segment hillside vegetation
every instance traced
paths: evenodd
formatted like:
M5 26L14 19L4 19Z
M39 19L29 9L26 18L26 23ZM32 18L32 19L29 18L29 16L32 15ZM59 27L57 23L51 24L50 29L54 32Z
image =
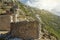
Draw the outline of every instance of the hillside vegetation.
M20 3L19 2L20 8L20 10L24 11L22 12L29 16L31 16L37 19L38 20L36 17L37 13L38 14L41 20L40 22L43 24L42 27L42 28L47 30L47 31L53 35L54 35L60 40L60 16L55 15L50 12L45 10L41 10L36 8L32 8L28 6L24 5Z

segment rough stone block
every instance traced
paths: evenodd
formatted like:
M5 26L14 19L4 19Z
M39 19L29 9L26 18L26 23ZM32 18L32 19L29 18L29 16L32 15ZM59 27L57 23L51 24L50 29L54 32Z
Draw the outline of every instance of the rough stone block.
M10 16L8 15L0 15L0 30L10 30Z
M21 21L23 22L11 23L11 28L10 32L13 37L18 37L26 39L28 38L32 38L37 39L39 36L39 23L36 21L31 21L29 22L25 21Z

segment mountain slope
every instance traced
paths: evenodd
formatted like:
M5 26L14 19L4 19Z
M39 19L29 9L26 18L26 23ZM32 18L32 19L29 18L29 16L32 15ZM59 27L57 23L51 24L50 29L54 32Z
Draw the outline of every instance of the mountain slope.
M49 33L51 33L58 37L60 40L60 24L59 26L60 22L59 19L60 21L60 17L52 14L50 12L46 12L45 10L45 13L43 9L43 12L39 13L42 20L44 24L43 23L44 26L42 27L49 31Z
M54 35L55 36L59 39L60 39L60 24L59 26L60 22L60 17L49 12L44 10L40 10L35 8L32 8L28 6L22 4L21 6L21 3L19 4L21 9L19 10L23 10L22 11L26 13L24 14L27 14L29 16L35 17L35 19L37 14L38 14L40 18L42 21L43 22L39 21L43 24L42 26L43 30L46 29L49 33ZM31 14L32 15L30 15L30 14Z

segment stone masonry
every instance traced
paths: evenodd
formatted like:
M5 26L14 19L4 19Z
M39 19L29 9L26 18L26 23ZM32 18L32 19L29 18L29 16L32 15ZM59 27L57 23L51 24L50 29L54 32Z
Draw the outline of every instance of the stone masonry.
M0 15L0 30L6 31L4 30L10 30L10 16L8 15Z

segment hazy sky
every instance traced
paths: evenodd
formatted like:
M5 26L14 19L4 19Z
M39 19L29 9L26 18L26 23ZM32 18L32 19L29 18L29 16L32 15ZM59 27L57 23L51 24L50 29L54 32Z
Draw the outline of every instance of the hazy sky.
M60 12L60 0L21 0L22 2L31 6L36 7L41 9L52 10L56 12L57 11L59 11ZM58 14L58 13L57 12L57 14ZM60 13L59 13L59 14L60 14Z

